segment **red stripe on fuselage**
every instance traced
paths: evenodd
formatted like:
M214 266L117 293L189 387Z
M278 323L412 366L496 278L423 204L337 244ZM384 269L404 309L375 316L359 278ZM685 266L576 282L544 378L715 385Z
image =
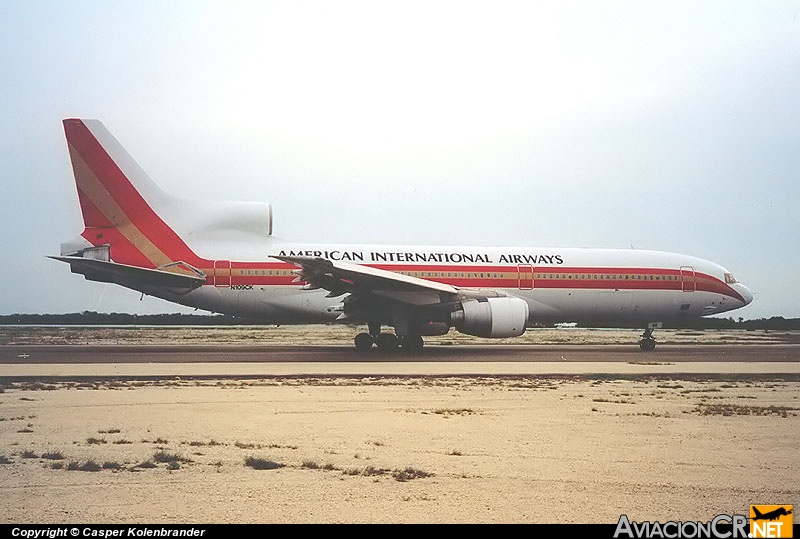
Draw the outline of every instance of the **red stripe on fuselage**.
M663 290L686 291L693 290L716 293L744 301L739 293L721 280L707 274L697 272L682 279L680 270L651 268L593 267L578 267L560 268L549 267L533 267L533 289L627 290ZM448 266L442 265L430 266L416 265L367 265L374 268L403 273L423 279L463 288L489 288L520 289L520 276L518 266ZM290 285L300 287L303 283L294 282L296 266L289 264L246 262L232 262L231 285L274 286ZM530 277L526 278L523 273L522 283L530 282Z

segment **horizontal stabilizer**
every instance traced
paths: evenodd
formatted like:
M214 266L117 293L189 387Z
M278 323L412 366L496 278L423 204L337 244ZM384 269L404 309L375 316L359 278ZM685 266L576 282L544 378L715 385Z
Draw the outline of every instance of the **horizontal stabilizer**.
M176 289L182 289L187 292L203 285L207 279L203 273L189 265L184 263L179 263L173 266L195 274L179 273L157 269L149 269L101 260L72 256L50 256L49 258L69 263L73 273L83 274L87 280L113 283L137 290L143 287L152 287Z

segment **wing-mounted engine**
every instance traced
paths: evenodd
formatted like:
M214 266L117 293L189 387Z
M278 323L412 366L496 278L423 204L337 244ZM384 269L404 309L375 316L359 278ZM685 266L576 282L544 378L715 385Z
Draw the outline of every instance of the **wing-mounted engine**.
M471 299L463 301L459 304L459 308L450 314L450 324L463 333L480 337L496 338L515 337L522 335L525 331L529 312L527 303L520 298L504 297L495 297L480 299Z

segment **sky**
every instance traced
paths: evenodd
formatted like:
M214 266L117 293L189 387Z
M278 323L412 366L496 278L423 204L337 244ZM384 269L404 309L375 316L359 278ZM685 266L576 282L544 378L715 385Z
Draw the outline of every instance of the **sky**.
M800 0L740 1L365 1L361 2L145 0L135 2L0 0L0 237L6 256L0 280L0 314L81 312L192 312L184 308L109 284L87 282L64 264L46 258L83 230L61 119L71 117L99 119L165 191L188 198L269 201L274 209L274 236L293 241L363 243L635 248L678 252L719 262L756 293L754 304L724 315L752 319L775 316L800 317Z

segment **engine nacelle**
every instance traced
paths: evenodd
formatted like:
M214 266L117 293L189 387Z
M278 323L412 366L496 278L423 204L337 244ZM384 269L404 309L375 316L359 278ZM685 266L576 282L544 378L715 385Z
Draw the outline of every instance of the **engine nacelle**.
M497 338L514 337L522 335L525 331L529 313L528 304L523 300L518 298L501 297L476 300L468 300L461 302L460 309L451 313L451 324L460 332L480 337Z

